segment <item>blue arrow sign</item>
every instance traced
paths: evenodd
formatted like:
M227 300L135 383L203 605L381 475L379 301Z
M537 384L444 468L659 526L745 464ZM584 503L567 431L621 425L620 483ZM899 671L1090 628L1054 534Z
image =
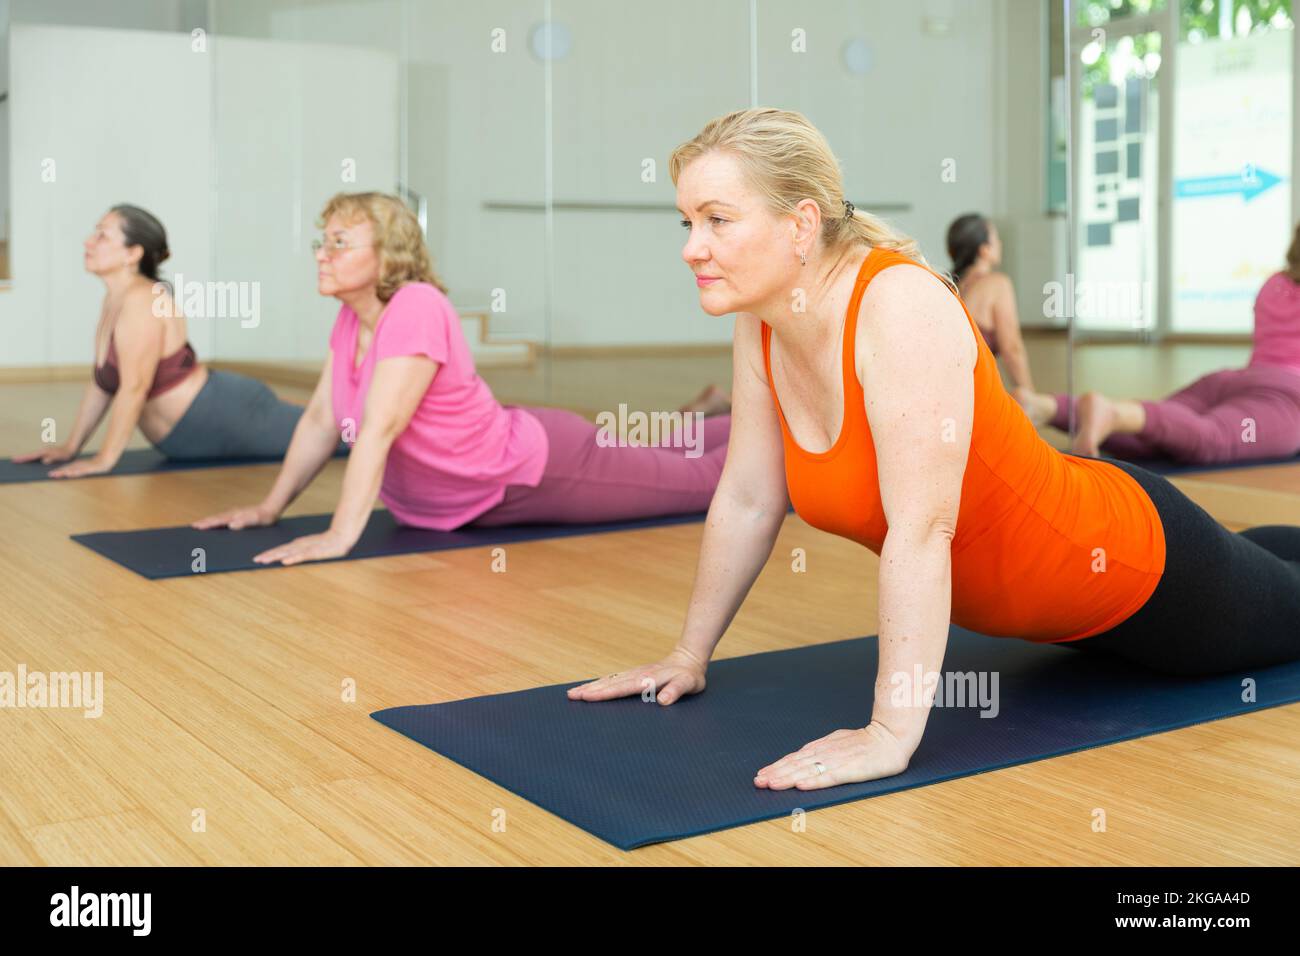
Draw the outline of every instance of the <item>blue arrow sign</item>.
M1246 203L1262 193L1284 181L1283 178L1262 169L1248 167L1241 174L1182 179L1175 181L1175 197L1180 198L1197 198L1201 197L1240 194Z

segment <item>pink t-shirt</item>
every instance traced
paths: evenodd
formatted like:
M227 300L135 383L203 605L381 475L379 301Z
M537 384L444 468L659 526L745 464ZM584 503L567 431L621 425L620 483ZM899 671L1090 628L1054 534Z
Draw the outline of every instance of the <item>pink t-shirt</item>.
M1284 366L1300 374L1300 285L1293 281L1287 273L1279 272L1268 279L1258 293L1255 306L1254 345L1249 366L1263 365Z
M500 405L476 371L459 317L445 294L428 283L407 283L395 293L379 317L371 343L358 369L355 364L359 319L349 305L341 306L331 334L333 414L340 431L351 421L354 435L360 433L366 398L377 362L389 357L424 354L440 365L409 423L390 448L379 497L395 517L404 524L449 531L464 524L501 502L507 485L539 485L548 456L547 436L539 420L520 407Z

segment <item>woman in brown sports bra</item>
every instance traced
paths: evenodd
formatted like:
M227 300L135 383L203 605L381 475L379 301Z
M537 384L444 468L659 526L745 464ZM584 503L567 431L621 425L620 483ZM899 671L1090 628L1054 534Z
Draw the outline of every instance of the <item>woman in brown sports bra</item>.
M1002 246L996 226L980 213L969 213L958 217L949 226L946 237L947 252L952 262L951 275L963 300L993 355L1004 363L1011 381L1013 393L1023 405L1034 392L1033 380L1017 314L1015 287L1010 277L997 269L1002 263Z
M49 472L51 478L69 478L110 472L126 448L137 425L149 441L170 459L282 459L303 408L278 399L265 384L242 375L210 370L199 362L187 338L186 321L173 301L169 284L159 278L158 267L169 255L165 230L157 218L141 208L121 203L102 217L85 243L84 268L104 281L106 292L96 333L93 382L87 387L69 435L60 445L13 458L15 462L39 461L44 464L71 462ZM113 406L104 443L95 455L74 461L107 412Z

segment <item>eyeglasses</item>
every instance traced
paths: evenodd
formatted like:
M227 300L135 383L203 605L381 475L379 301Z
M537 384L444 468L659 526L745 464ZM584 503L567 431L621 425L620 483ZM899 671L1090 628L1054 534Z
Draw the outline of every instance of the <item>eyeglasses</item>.
M311 247L314 254L323 249L329 259L345 251L360 247L349 243L341 238L331 238L322 237L312 241Z

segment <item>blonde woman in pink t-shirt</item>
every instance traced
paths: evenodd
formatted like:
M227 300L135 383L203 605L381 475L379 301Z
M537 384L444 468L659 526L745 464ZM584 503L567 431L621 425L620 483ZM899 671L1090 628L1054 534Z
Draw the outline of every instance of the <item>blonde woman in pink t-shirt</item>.
M1113 457L1133 460L1167 458L1180 463L1206 464L1290 457L1300 454L1300 223L1287 254L1288 267L1267 279L1256 298L1253 352L1246 368L1216 370L1161 401L1112 399L1099 392L1087 392L1076 399L1075 414L1078 427L1072 450L1075 454L1098 458L1100 452ZM1017 390L1016 397L1034 422L1068 430L1069 395L1052 395Z
M457 315L433 271L417 220L400 200L380 193L336 194L320 214L325 235L315 243L319 292L340 300L325 366L270 492L260 504L228 510L193 523L195 528L239 528L272 524L332 456L341 435L352 447L330 529L257 554L256 562L292 564L343 556L354 547L379 497L400 523L439 530L508 524L603 522L706 511L720 476L730 428L730 415L709 416L700 431L685 422L660 445L627 445L576 413L553 408L501 405L477 373Z

